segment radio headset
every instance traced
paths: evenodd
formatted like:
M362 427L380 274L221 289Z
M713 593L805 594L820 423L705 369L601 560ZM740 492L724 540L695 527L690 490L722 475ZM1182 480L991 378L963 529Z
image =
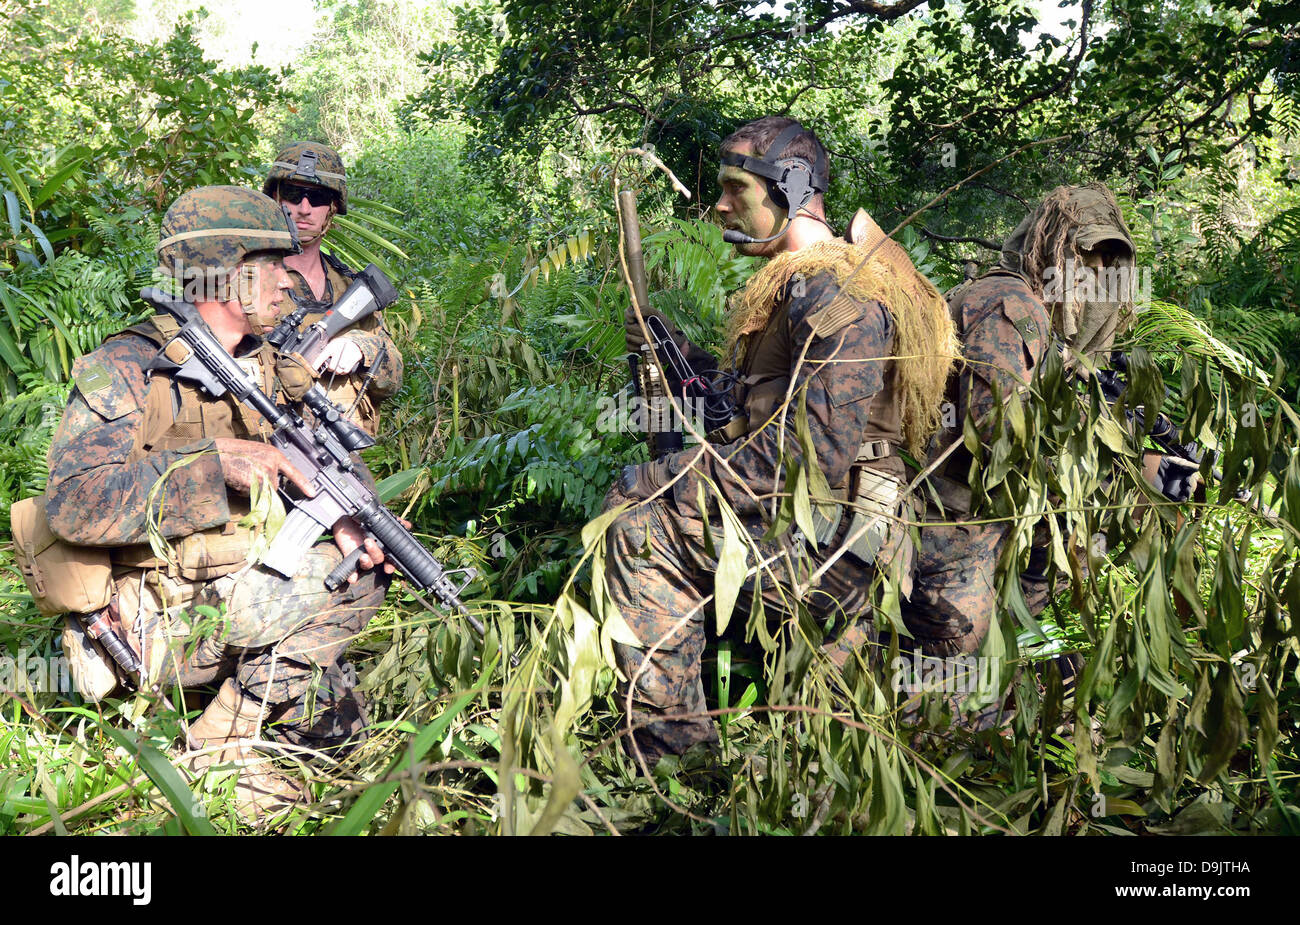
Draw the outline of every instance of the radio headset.
M796 138L806 131L797 121L784 129L762 157L731 152L724 153L720 158L722 165L738 167L765 179L770 195L774 202L785 207L787 214L786 221L780 231L767 238L756 239L736 230L725 230L723 240L731 244L753 244L771 242L787 233L794 218L811 200L817 193L825 193L827 188L827 165L824 151L819 148L818 161L815 166L802 156L780 157L781 153Z

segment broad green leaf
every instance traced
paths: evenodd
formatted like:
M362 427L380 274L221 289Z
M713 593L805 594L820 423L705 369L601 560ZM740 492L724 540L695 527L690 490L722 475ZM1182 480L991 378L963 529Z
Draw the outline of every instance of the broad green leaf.
M1197 779L1203 784L1209 784L1225 770L1239 747L1246 739L1248 726L1239 689L1231 666L1219 665L1211 689L1211 695L1205 710L1206 747L1204 755L1204 764Z
M1257 754L1261 767L1267 767L1279 739L1278 714L1278 700L1266 677L1261 675L1256 678L1256 703L1258 710Z
M714 582L715 592L715 609L717 632L720 636L724 633L731 619L735 604L745 578L748 549L743 537L747 536L743 526L723 498L719 498L719 507L722 515L723 541Z
M0 169L8 178L13 185L13 188L22 199L28 210L29 215L35 217L35 210L28 187L9 158L2 152L0 152Z
M349 195L349 206L360 206L367 210L378 210L387 212L394 215L402 215L401 210L386 203L353 195Z
M409 255L396 245L362 225L343 216L335 215L334 220L342 228L353 234L406 260L410 259Z
M385 504L399 496L413 485L426 470L422 467L413 467L398 472L379 481L376 486L378 495Z
M33 198L33 205L38 208L63 186L63 185L82 164L85 158L77 157L54 174L42 185Z
M173 812L190 835L217 835L205 816L202 806L169 759L154 747L142 739L133 730L116 728L100 721L101 730L138 760L141 768L167 799Z
M1104 445L1117 454L1125 454L1126 435L1115 420L1107 415L1099 418L1094 426L1094 432Z

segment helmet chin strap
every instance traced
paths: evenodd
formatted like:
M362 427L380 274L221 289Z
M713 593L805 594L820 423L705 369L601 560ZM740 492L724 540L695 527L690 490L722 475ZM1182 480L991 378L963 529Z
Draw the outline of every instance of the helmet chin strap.
M330 211L325 221L319 234L312 237L304 237L300 238L300 245L304 249L320 242L331 227L333 218L336 213L336 205L331 205Z
M244 313L248 318L254 335L261 336L263 327L274 327L279 320L277 308L271 307L260 309L254 304L255 292L258 280L256 274L241 273L238 276L233 295L238 301Z
M330 223L328 220L319 234L313 236L300 238L300 244L304 249L313 245L322 240L329 227Z

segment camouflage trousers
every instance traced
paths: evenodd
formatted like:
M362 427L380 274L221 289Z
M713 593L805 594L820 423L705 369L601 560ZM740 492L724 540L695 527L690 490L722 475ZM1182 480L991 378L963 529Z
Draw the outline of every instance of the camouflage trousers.
M702 714L707 710L701 664L713 621L706 619L705 599L713 594L717 559L706 550L704 522L698 511L681 512L669 498L636 505L617 517L606 531L606 588L641 647L615 643L615 657L625 680L620 687L620 704L626 704L630 687L635 742L651 768L663 754L681 754L700 742L712 747L718 740L714 722L706 714L673 719L654 719L674 714ZM811 614L825 625L833 622L841 628L821 649L838 665L871 641L871 587L877 571L846 554L837 561L804 598ZM742 585L728 631L742 631L756 592L761 595L769 624L783 622L791 612L790 590L771 576L787 567L776 563L771 571L749 576ZM777 555L780 546L759 541L766 528L755 520L744 523L764 559ZM815 553L798 559L809 573L821 563ZM606 499L607 508L627 499L615 488ZM709 529L716 545L723 541L720 524L712 522ZM624 737L624 748L635 757L631 740Z
M934 523L922 527L912 596L901 605L904 622L924 654L941 657L976 653L983 642L999 604L995 580L998 561L1011 530L1009 523L967 524ZM1035 527L1029 565L1018 577L1030 615L1037 616L1069 583L1068 576L1059 573L1050 585L1045 573L1050 554L1051 537L1047 524L1040 521ZM1087 574L1087 556L1083 550L1075 550L1083 576ZM930 511L929 518L939 520L937 512Z
M901 609L904 623L925 655L948 656L976 653L986 636L997 605L995 575L998 558L1010 529L1008 524L956 524L932 523L921 527L916 570L911 597L903 601Z
M368 721L352 667L342 660L347 647L358 637L383 602L390 576L374 570L361 572L356 583L328 592L323 580L342 558L332 540L314 545L292 579L257 566L219 579L197 583L171 582L159 573L129 575L119 582L119 601L125 623L136 617L146 675L152 683L198 685L233 677L249 696L266 701L270 733L287 741L315 749L328 749L362 741Z

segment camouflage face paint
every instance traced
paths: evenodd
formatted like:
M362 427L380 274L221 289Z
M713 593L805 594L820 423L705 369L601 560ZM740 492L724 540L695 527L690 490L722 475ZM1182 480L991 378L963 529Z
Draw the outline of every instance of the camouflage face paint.
M726 228L737 230L753 238L765 238L778 231L786 219L786 211L771 199L765 182L753 174L734 166L723 166L719 171L717 179L722 192L714 208ZM762 244L735 245L740 253L752 256L765 255L768 245Z
M273 328L287 301L285 290L292 286L279 255L262 254L250 257L241 263L237 274L236 296L249 320L254 334L260 336L268 329Z

